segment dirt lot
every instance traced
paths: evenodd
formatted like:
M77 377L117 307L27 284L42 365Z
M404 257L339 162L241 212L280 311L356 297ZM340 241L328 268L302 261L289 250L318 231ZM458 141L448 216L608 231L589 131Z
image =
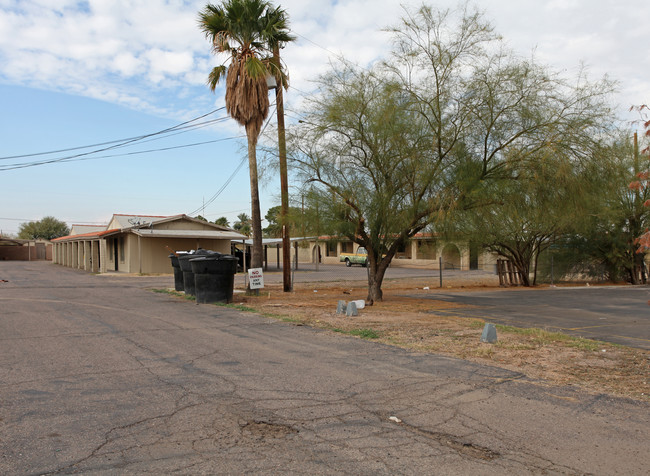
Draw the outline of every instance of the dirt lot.
M480 339L484 324L483 320L462 318L464 306L430 298L435 289L425 290L426 281L419 279L402 279L383 283L384 301L365 308L355 318L336 314L337 300L365 299L367 290L361 282L314 283L313 288L303 284L298 290L291 293L283 293L280 285L268 285L259 296L250 296L236 292L233 305L300 325L308 325L401 347L414 351L443 354L514 370L552 385L576 385L595 393L607 393L646 401L650 400L650 352L596 341L571 337L538 329L522 329L498 325L498 342L494 344L481 343ZM445 291L468 291L494 287L494 279L487 282L448 281ZM420 293L429 297L422 300L400 297L406 290L411 295ZM444 317L434 316L429 312L436 309L444 309L448 315Z

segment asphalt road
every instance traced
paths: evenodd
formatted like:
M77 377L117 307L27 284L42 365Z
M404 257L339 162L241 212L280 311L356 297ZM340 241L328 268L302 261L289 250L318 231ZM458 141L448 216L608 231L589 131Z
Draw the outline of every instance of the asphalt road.
M645 474L650 466L650 403L588 394L570 387L551 387L511 371L439 356L416 353L211 305L199 305L145 289L172 286L171 278L149 278L96 276L46 263L0 262L0 299L0 474L349 474L360 475L407 474L482 475L563 474Z
M483 291L485 292L431 293L430 298L458 303L468 307L446 311L438 310L431 312L439 314L451 314L469 317L478 317L490 322L521 327L535 327L564 332L571 335L615 343L650 350L650 286L582 286L574 287ZM417 295L416 298L421 299L423 295Z

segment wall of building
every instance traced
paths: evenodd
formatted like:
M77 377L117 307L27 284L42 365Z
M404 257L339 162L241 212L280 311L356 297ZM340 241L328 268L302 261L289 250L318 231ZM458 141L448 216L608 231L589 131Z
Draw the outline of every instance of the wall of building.
M133 272L139 272L147 274L170 273L172 272L171 262L169 258L170 253L169 249L176 251L184 251L195 250L199 248L215 251L224 254L230 254L230 240L202 239L186 238L188 239L156 238L140 237L140 243L135 242L135 250L141 249L141 264L139 261L132 265ZM138 237L134 235L132 236L137 239Z
M132 273L147 272L140 270L140 255L139 242L138 244L139 237L135 235L131 234L127 234L124 239L125 241L125 253L126 267L125 272Z
M414 239L409 241L403 249L398 252L391 262L392 267L405 267L439 269L440 265L440 258L442 258L442 264L444 269L451 269L470 270L470 247L468 242L456 242L428 239ZM340 253L355 253L360 245L351 242L315 241L310 241L307 247L299 246L298 251L299 263L315 263L318 256L318 248L320 248L320 262L326 264L340 264ZM479 253L475 260L479 269L492 271L496 263L496 257L491 253ZM292 249L292 260L294 255Z
M57 263L69 267L100 273L115 272L153 274L172 273L171 263L168 257L170 253L169 249L187 251L200 248L212 250L228 255L231 251L230 240L226 239L201 239L189 238L181 239L145 237L140 237L131 233L121 233L104 238L71 240L57 243L56 248Z

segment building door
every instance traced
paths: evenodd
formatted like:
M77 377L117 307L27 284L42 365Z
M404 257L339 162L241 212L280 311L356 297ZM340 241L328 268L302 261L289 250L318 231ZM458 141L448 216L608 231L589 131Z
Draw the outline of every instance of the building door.
M113 239L114 257L114 271L118 271L118 250L118 241L115 237L115 239Z
M478 270L479 268L479 249L478 244L474 242L470 242L470 270Z

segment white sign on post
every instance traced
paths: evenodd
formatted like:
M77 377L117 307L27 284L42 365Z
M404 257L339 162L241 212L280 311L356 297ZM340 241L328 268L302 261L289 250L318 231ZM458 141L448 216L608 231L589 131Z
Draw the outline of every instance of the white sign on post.
M250 289L259 289L264 287L263 270L262 268L253 268L248 270L249 276L249 281Z

